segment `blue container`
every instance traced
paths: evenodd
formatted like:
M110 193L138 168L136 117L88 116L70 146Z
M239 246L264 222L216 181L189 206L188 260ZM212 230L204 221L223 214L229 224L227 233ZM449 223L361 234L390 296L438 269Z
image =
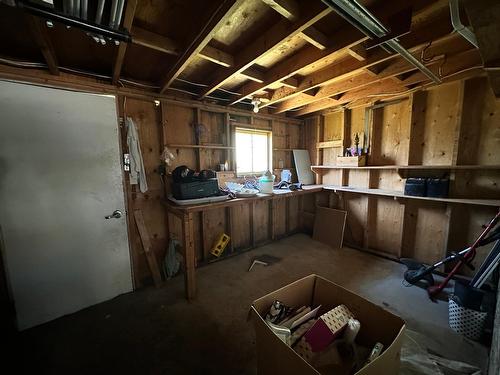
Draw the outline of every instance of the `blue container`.
M444 198L448 197L449 183L449 179L433 179L429 178L428 180L427 178L427 196L430 197L440 198Z
M404 192L405 195L414 196L426 196L426 180L423 178L409 178L406 180Z

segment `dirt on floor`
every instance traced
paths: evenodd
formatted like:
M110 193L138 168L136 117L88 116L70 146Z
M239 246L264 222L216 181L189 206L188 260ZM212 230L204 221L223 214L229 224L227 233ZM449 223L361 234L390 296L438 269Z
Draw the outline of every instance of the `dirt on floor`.
M189 304L184 298L183 276L170 280L161 288L146 288L111 300L14 335L8 353L16 365L16 373L53 374L243 374L256 374L255 339L248 313L252 301L269 292L311 273L316 273L351 290L399 315L407 321L408 327L428 338L428 346L441 355L451 359L460 360L484 368L487 360L487 348L457 335L448 328L447 302L432 303L428 298L425 291L416 287L405 287L401 281L405 266L352 249L331 249L302 233L196 270L197 299ZM270 266L256 265L251 272L247 271L252 259L262 253L281 258L279 262Z

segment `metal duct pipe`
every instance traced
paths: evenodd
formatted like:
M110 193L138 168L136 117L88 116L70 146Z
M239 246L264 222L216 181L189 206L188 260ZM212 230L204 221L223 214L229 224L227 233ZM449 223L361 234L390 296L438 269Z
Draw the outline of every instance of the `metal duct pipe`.
M104 26L92 23L88 21L84 21L79 18L65 15L61 13L57 13L47 9L42 6L35 6L22 0L18 0L17 6L25 11L37 16L47 19L53 20L64 24L68 26L73 26L94 34L102 36L115 40L126 42L131 42L131 35L126 30L122 31L118 31L113 29L110 29Z
M384 36L389 32L373 15L356 0L352 1L346 0L321 0L327 5L333 9L346 20L370 38L379 38ZM441 79L417 59L395 39L392 39L380 45L388 49L401 55L402 57L436 83L441 83Z
M118 0L112 0L111 13L110 11L109 26L111 28L115 28L115 23L117 10L118 4Z
M68 14L68 10L69 6L68 3L72 0L63 0L62 4L63 12L64 14Z
M117 30L120 26L121 20L123 15L125 0L118 0L117 15L115 21L115 27Z
M105 2L105 0L99 0L98 3L96 12L96 16L95 21L97 24L101 24L102 18Z
M88 0L81 0L81 17L82 19L87 20L88 4Z
M73 0L65 0L67 3L67 14L71 16L73 15L74 9L73 4Z
M74 16L78 18L80 18L81 14L80 16L80 0L74 0Z
M478 49L478 44L475 35L469 28L462 24L460 17L459 0L450 0L449 4L450 6L451 22L455 31L461 35L468 41Z

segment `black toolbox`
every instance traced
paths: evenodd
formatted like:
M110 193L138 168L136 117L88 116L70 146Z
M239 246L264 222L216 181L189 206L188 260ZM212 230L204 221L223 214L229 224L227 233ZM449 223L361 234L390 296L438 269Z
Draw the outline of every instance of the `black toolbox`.
M172 183L172 191L174 198L179 200L192 199L202 198L214 196L219 194L219 188L218 183L216 178L211 179L197 181L176 183Z

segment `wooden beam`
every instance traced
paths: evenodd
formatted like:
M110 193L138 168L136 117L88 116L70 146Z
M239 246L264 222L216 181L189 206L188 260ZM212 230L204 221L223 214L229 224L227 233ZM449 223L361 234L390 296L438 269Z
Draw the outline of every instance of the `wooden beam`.
M349 25L342 29L332 37L332 45L324 50L319 50L311 46L304 48L289 58L273 66L266 74L266 80L261 84L250 82L243 85L239 91L241 95L230 104L235 104L242 100L248 98L270 86L275 84L288 77L300 72L300 70L328 61L334 61L339 58L344 57L350 48L360 44L369 39ZM412 19L419 31L417 36L411 34L405 36L401 39L408 43L414 38L414 44L418 38L423 44L437 35L443 35L452 31L449 22L449 16L448 1L441 0L431 6L433 11L429 13L426 8L415 14ZM376 9L378 15L380 13L388 16L387 11L397 12L397 6L404 6L405 2L399 2L388 8L386 2L380 9ZM359 66L372 65L368 64L363 65L363 62L358 62Z
M488 74L490 84L496 97L500 99L500 44L497 39L500 33L500 3L496 0L465 0L465 7L467 14L474 31L478 44L480 53L483 60L485 69Z
M380 80L394 77L398 75L416 70L416 68L400 57L384 67L379 65L375 66L371 66L365 69L360 69L358 74L333 83L322 86L314 95L304 94L296 95L287 100L277 103L274 113L280 113L308 104L312 103L327 97L340 94L347 91L359 88ZM436 71L443 62L443 56L454 52L458 52L470 46L458 35L453 35L451 38L447 36L440 40L435 42L428 48L422 47L415 51L415 55L420 57L421 51L425 48L426 56L439 56L426 64L429 67L434 67ZM468 58L462 62L470 63L471 59ZM406 85L411 84L401 81Z
M251 80L255 82L262 83L264 79L264 73L260 70L254 67L251 67L241 72L240 74Z
M199 56L207 60L215 63L222 66L226 67L230 67L234 65L234 60L233 56L227 53L213 47L209 45L207 45L200 51Z
M242 4L244 0L224 0L209 14L211 14L208 20L203 26L200 31L191 41L174 65L169 71L164 79L160 93L164 93L165 91L172 83L199 54L208 44L219 28L231 19L236 9Z
M263 107L291 98L296 95L310 89L340 81L360 73L364 70L389 60L396 58L399 54L390 54L381 49L379 49L369 54L367 59L362 61L351 59L346 59L338 63L313 73L305 77L297 89L293 90L286 88L282 88L274 91L272 96L269 101L264 104ZM421 33L419 28L412 34L408 35L405 39L401 38L403 46L411 52L419 51L428 40L428 32L429 25L425 25L425 32ZM431 40L439 38L442 43L455 37L450 33L450 26L447 24L440 24L443 26L437 26L433 27L433 36Z
M138 27L133 27L132 32L132 43L139 45L164 53L172 55L179 55L181 49L178 43L169 38ZM200 51L199 56L204 59L225 67L230 67L234 65L234 57L230 54L209 45L207 45ZM250 68L240 73L250 80L257 82L262 83L264 78L264 73L254 68Z
M317 48L321 50L325 49L331 44L328 37L314 27L309 27L300 34L300 37Z
M367 59L368 54L364 44L360 43L348 49L347 51L351 56L360 61L363 61Z
M180 54L180 46L174 41L169 38L149 31L141 28L134 26L131 31L132 39L132 43L139 45L162 52L167 54L176 55Z
M56 55L55 51L46 27L42 19L31 15L26 15L26 21L28 24L32 35L46 62L49 72L53 75L59 75L58 61Z
M261 0L265 3L272 8L277 12L290 21L294 21L298 18L299 14L299 4L294 0Z
M207 89L203 91L200 97L203 98L222 86L236 75L247 69L252 65L260 58L271 52L275 48L309 27L333 11L329 8L326 8L323 4L314 2L308 6L303 15L296 21L291 24L288 20L283 20L277 23L241 51L235 58L235 66L227 70L219 70L215 72Z
M295 21L299 18L300 14L300 10L299 3L294 0L261 0L291 22ZM328 38L324 34L318 30L313 26L311 26L299 34L300 37L317 48L321 50L325 49L329 44Z
M368 39L355 30L350 30L348 33L347 30L335 36L334 45L324 50L320 50L312 46L307 46L286 60L275 65L266 72L265 80L261 85L254 82L250 82L243 85L239 91L241 95L236 100L231 103L233 105L265 89L278 83L287 78L296 74L301 70L323 62L327 60L333 61L345 54L345 49L356 44L361 40Z
M357 90L350 91L340 97L337 101L337 105L345 105L350 102L357 101L363 98L368 98L372 95L374 95L372 102L381 99L387 100L405 95L408 91L406 85L410 83L413 84L420 83L428 86L435 85L428 77L417 71L418 79L412 77L411 82L404 80L400 83L392 80L384 80L376 82ZM442 82L444 83L475 76L481 72L480 68L475 71L469 71L470 61L479 60L478 51L473 49L456 55L449 58L446 70L446 75L442 77ZM294 116L302 116L306 114L323 110L335 106L328 100L331 98L325 98L310 104L306 105L298 111L293 112ZM439 68L439 63L430 67L437 75Z
M471 50L456 54L456 55L448 57L442 66L438 65L431 66L430 69L436 74L440 73L445 77L457 74L462 71L470 69L473 67L481 67L482 65L480 56L478 50L472 48ZM427 81L429 78L419 71L418 71L402 80L401 83L406 86L412 85Z
M115 84L118 82L120 75L127 47L127 43L123 42L120 42L115 60L114 69L113 67L112 83ZM123 23L123 29L131 30L133 22L134 15L137 7L138 0L128 0L127 3L124 16Z
M350 91L336 101L337 105L341 105L372 95L382 94L386 92L404 92L405 88L390 80L387 80L373 83L368 86L361 89ZM307 105L298 111L294 112L294 116L300 116L332 107L332 103L330 98L325 98L311 104ZM372 101L376 101L375 97Z
M280 82L284 85L283 86L295 89L298 87L299 83L298 79L294 77L289 77L285 79Z

